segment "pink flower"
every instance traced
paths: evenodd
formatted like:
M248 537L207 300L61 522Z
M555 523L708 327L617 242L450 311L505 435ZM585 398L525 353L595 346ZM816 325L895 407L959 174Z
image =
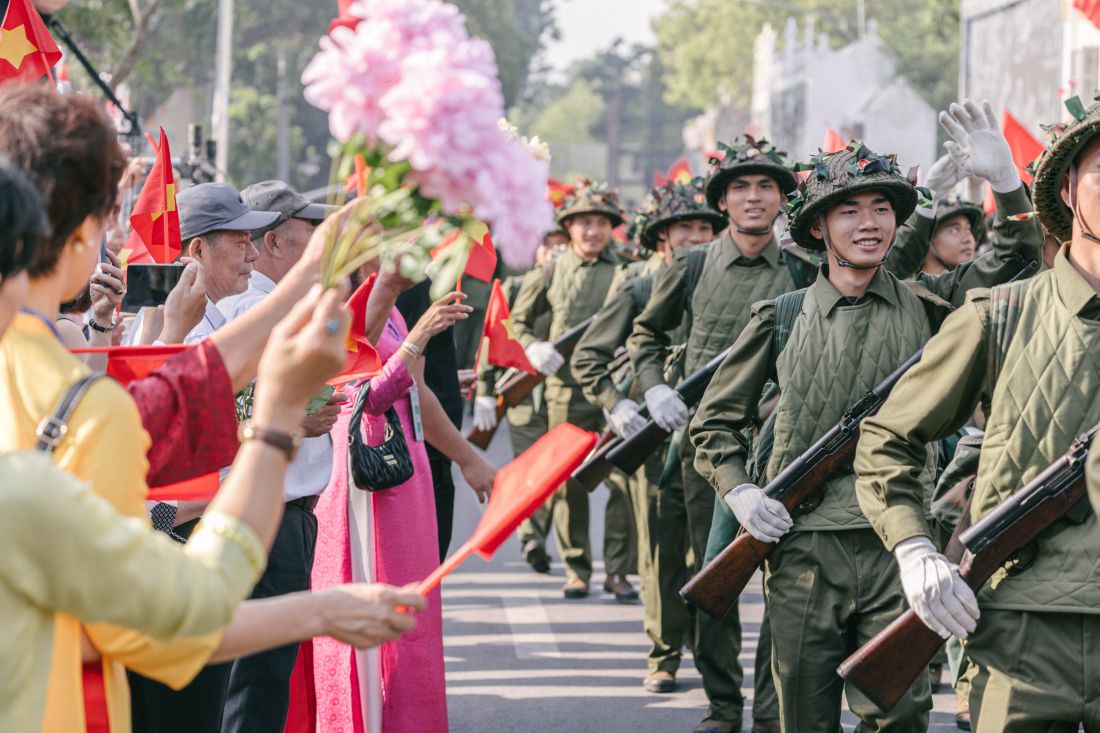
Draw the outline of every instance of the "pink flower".
M391 161L408 161L413 170L407 180L418 185L423 196L440 200L445 213L456 214L467 207L491 225L498 248L509 265L528 265L544 233L553 227L552 208L546 200L548 164L533 158L527 147L497 125L505 109L492 50L486 42L468 37L464 18L454 6L435 0L358 0L350 11L365 20L354 29L338 28L321 41L321 49L302 74L307 101L329 112L330 129L335 138L344 142L362 133L371 145L385 144Z

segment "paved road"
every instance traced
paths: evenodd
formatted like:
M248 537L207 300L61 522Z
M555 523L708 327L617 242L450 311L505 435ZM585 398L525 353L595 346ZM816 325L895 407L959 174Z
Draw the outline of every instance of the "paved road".
M444 583L444 634L451 731L455 733L589 733L642 733L672 731L688 733L705 713L706 699L688 654L678 677L679 691L666 695L647 694L642 687L648 643L642 631L642 607L618 604L611 596L596 593L582 601L565 601L559 591L565 575L561 564L554 562L550 576L534 574L521 559L518 542L508 540L489 563L475 556ZM741 660L746 672L744 695L752 697L752 662L762 610L760 591L741 598L745 642ZM458 472L454 547L471 535L480 515L478 503ZM602 585L602 564L599 560L606 490L600 487L592 498L592 544L597 552L593 591ZM940 733L954 732L954 693L936 694L931 730ZM501 466L511 454L504 428L488 451L491 460ZM845 731L852 730L857 719L845 713ZM750 703L746 706L746 731L751 720Z

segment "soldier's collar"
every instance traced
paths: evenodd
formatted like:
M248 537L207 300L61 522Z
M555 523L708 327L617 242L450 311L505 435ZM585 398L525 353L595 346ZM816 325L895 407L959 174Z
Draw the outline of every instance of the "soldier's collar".
M815 282L811 289L815 292L815 297L823 313L829 315L836 307L848 304L848 297L843 295L828 279L829 264L825 263L820 269ZM898 297L893 278L889 277L881 266L875 273L870 282L866 295L873 295L896 307L898 303Z
M734 240L731 231L727 230L726 234L722 237L720 249L720 257L718 263L723 270L734 264L740 258L744 256ZM774 234L763 249L757 259L762 259L773 268L780 266L780 250Z
M1071 245L1067 241L1055 257L1053 267L1056 289L1059 297L1068 310L1075 316L1079 315L1092 300L1098 297L1097 293L1078 271L1068 259L1068 253ZM1083 246L1096 246L1084 242Z

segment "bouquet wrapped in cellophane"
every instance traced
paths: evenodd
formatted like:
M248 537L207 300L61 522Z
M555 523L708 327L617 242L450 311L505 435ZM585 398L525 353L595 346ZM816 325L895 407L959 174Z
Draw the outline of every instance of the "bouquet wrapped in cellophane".
M506 262L517 267L528 265L544 233L553 228L552 208L546 197L549 155L537 139L529 142L503 121L504 103L492 51L486 42L468 36L463 15L453 6L437 0L358 0L349 11L362 20L354 27L337 27L321 41L321 50L302 73L306 100L329 113L330 129L334 137L334 175L339 181L349 174L357 157L362 196L342 226L335 227L324 258L323 281L327 287L379 255L389 268L399 261L403 276L422 279L434 249L440 253L432 276L443 293L455 280L481 221L491 226L494 242ZM463 246L438 247L445 240L457 237Z

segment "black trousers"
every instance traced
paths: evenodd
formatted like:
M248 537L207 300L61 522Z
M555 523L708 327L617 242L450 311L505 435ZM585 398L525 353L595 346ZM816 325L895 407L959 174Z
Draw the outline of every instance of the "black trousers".
M295 664L299 645L294 643L222 664L206 666L188 686L177 692L158 682L130 673L133 730L137 733L233 733L283 731L289 704L289 683ZM267 568L250 597L255 599L308 590L317 534L317 520L312 511L296 504L288 504L270 553ZM178 534L189 537L196 520L177 527Z
M455 486L452 473L452 462L432 449L429 453L429 460L433 483L437 522L438 544L441 563L446 558L452 538L453 524L453 514L455 495Z

